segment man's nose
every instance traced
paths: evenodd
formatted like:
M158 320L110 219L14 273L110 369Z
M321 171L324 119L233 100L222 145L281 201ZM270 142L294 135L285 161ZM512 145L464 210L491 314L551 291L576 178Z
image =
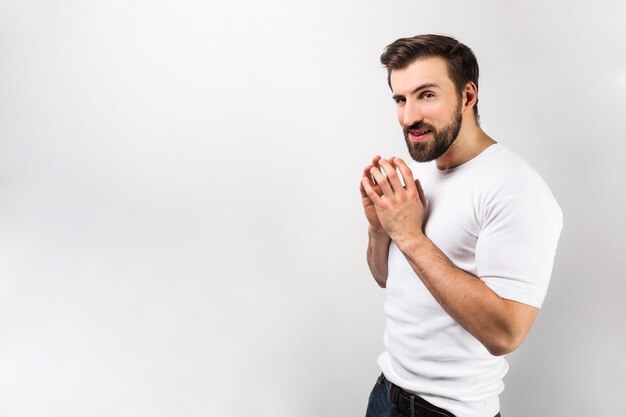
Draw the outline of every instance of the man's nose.
M420 108L417 104L407 101L404 107L403 118L403 125L407 127L419 122L423 119L422 113Z

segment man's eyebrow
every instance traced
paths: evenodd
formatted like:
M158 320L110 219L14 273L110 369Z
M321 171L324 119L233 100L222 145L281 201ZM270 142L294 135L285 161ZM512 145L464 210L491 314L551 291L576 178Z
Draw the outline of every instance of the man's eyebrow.
M435 87L436 88L440 88L439 85L438 85L434 83L426 83L419 86L412 91L411 94L414 94L423 89L427 88L431 88ZM393 99L396 100L405 97L402 95L393 95Z

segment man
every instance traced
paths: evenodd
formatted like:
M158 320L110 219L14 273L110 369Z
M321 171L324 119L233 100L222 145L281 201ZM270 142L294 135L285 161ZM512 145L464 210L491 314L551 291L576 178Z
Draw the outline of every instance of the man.
M472 50L452 38L434 34L396 40L387 47L380 60L388 71L388 80L410 155L417 162L409 166L399 158L381 159L378 155L365 167L360 187L365 214L369 223L368 264L376 282L388 292L386 302L387 326L384 338L386 350L377 360L383 372L370 396L366 417L415 415L419 416L493 417L500 414L499 397L508 365L502 356L516 349L528 333L545 296L562 225L561 210L539 175L522 159L488 136L478 124L478 65Z

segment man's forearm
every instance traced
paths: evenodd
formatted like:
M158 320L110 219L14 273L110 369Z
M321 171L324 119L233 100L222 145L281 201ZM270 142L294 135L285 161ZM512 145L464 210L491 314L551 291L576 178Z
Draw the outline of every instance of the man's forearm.
M502 355L510 352L518 346L526 335L537 312L535 308L501 298L481 280L457 267L424 235L396 242L413 269L433 296L449 315L478 340L494 355Z
M368 232L369 238L367 252L367 263L374 278L381 288L385 288L388 274L388 261L389 247L391 240L385 231L376 231L371 227L369 227Z

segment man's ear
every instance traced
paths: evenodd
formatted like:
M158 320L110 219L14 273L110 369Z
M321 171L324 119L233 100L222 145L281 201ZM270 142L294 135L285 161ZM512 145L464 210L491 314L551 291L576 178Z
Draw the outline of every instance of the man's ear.
M462 95L463 107L463 111L472 110L477 101L477 86L471 81L466 84Z

